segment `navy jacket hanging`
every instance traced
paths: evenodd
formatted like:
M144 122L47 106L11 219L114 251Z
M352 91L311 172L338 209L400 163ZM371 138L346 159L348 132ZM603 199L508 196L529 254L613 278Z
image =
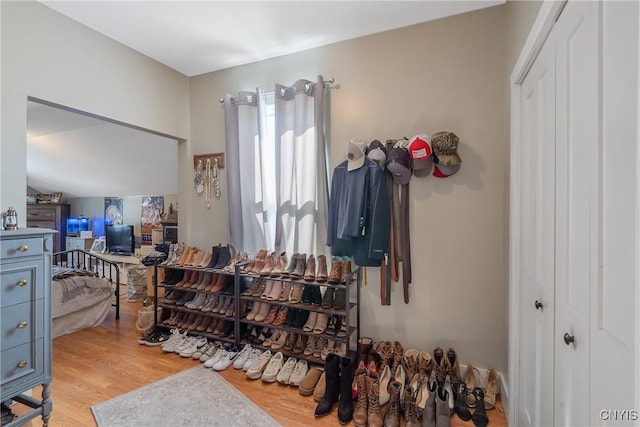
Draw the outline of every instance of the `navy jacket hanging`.
M366 157L363 166L349 172L347 168L347 161L343 162L336 167L333 172L329 205L328 229L327 234L327 245L331 247L331 255L336 256L352 256L356 264L362 266L379 266L389 248L390 228L390 210L384 172L377 164Z

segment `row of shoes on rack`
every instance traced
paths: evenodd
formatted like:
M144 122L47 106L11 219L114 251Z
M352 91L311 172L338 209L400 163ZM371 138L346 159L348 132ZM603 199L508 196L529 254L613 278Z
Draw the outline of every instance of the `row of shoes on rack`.
M164 279L159 284L169 287L211 292L218 292L225 288L229 288L233 289L233 277L226 274L207 271L169 269L164 271L166 271Z
M309 255L297 253L293 254L289 263L286 252L277 253L273 252L269 253L267 249L262 249L240 269L246 274L264 277L300 279L311 282L316 281L322 283L327 282L333 284L345 284L352 272L350 257L333 257L331 265L331 274L327 273L328 269L326 255L318 255L317 259L313 254Z
M302 354L305 356L323 360L330 354L337 354L342 356L346 356L347 352L346 342L333 339L323 336L308 335L274 328L265 327L261 328L254 326L250 332L246 339L255 345L274 350L282 350L287 353Z
M301 308L282 306L265 302L254 302L251 308L246 314L242 313L240 317L249 321L262 323L275 326L280 326L284 325L293 328L300 328L307 332L311 332L317 334L337 335L339 337L345 337L347 331L346 318L343 316L308 310Z
M344 310L346 303L346 289L342 288L326 287L323 293L318 285L312 285L300 284L260 278L256 278L252 282L250 286L241 293L242 296L249 296L269 301L287 302L293 304L315 305L327 309L340 310Z
M347 280L353 280L351 262L350 257L332 257L331 272L327 273L328 269L326 255L320 255L316 256L297 253L293 254L287 268L288 258L286 252L269 252L265 249L260 250L254 258L250 258L246 252L237 252L232 256L233 251L230 245L213 246L211 252L179 243L170 245L167 257L160 265L167 267L182 267L207 270L222 270L226 272L234 272L235 266L242 264L241 272L250 275L299 279L312 282L316 281L321 283L328 282L332 284L345 284Z

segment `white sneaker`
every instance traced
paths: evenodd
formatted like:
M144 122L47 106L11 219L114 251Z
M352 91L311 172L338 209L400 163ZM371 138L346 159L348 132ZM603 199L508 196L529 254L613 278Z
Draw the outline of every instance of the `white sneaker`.
M203 353L209 349L213 344L214 343L207 340L206 344L199 348L192 354L192 358L196 360L199 360Z
M255 360L246 373L247 378L252 379L257 379L261 378L263 372L266 366L269 362L271 358L272 354L270 350L266 350L259 356Z
M270 360L264 369L262 376L262 381L272 383L276 381L277 375L282 368L283 367L284 357L281 352L277 352Z
M210 368L222 357L226 355L227 350L228 349L224 347L220 347L213 355L211 358L207 359L204 363L204 367L209 368Z
M171 330L172 334L168 340L162 345L162 350L166 352L174 352L176 347L182 343L186 339L187 331L182 332L177 328Z
M255 361L263 352L264 351L258 348L253 348L242 367L243 371L247 372L250 367L252 366Z
M293 357L289 357L278 374L277 375L276 379L279 383L284 384L289 384L289 380L291 375L292 374L297 361L297 359Z
M290 377L288 384L294 386L299 386L300 383L308 373L308 365L306 360L299 360L296 364Z
M234 361L237 357L239 353L235 346L227 350L225 354L221 355L221 356L218 360L212 367L213 370L220 371L227 369Z
M174 352L179 354L180 353L185 349L192 345L192 344L195 339L195 337L186 335L184 340L175 347Z
M179 354L182 357L192 357L195 352L199 349L206 345L208 341L206 337L202 336L197 337L191 337L193 338L189 344L182 349Z
M234 369L241 369L251 353L253 349L250 344L246 344L241 351L240 351L233 364Z
M210 342L210 346L207 348L203 349L202 355L198 358L200 362L204 362L211 358L222 346L223 345L219 342L215 341L216 342Z

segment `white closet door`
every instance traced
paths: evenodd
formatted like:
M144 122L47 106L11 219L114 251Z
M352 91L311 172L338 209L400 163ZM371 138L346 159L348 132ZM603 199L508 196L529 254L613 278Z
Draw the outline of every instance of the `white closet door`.
M635 273L638 256L636 249L637 155L638 113L638 60L639 2L606 1L601 4L602 85L600 182L601 192L600 278L592 290L593 299L591 307L591 425L639 425L624 409L640 409L637 394L639 389L634 393L634 384L638 374L633 374L634 365L637 361L634 333L639 326L636 320L635 299L640 288L636 288ZM600 414L601 409L612 411Z
M554 309L554 274L555 158L555 62L554 35L552 31L522 84L521 112L522 122L521 181L520 196L521 276L519 350L519 376L517 380L519 411L518 426L550 426L553 422L553 343Z
M597 67L598 52L597 33L597 2L569 2L555 25L556 40L556 276L555 379L555 426L589 426L589 350L589 317L591 284L598 279L598 202L599 198L597 153L598 149L598 90Z

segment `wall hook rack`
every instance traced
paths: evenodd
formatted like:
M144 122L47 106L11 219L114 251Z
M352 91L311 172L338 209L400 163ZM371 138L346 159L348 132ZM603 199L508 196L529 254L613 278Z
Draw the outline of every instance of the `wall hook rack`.
M217 158L218 168L224 168L224 153L211 153L209 154L194 155L194 169L197 169L198 161L202 161L202 165L206 165L208 159L213 167L214 161Z

